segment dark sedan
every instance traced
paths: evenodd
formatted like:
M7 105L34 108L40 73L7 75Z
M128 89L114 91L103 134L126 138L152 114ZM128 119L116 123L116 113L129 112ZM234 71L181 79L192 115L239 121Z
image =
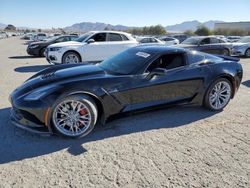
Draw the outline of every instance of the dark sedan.
M239 59L230 57L218 57L204 53L177 48L172 48L156 45L158 46L140 46L129 49L119 54L96 65L67 64L55 66L41 71L25 82L10 95L10 99L12 107L11 121L17 126L30 131L44 133L57 133L64 136L71 137L75 137L84 136L91 132L97 124L102 124L110 117L117 114L133 110L146 109L160 105L187 104L195 104L202 105L211 110L219 111L223 109L234 96L241 82L243 71Z
M79 37L72 35L66 35L64 36L59 36L53 37L43 41L30 43L27 48L27 50L26 50L29 55L31 55L39 57L43 57L45 52L46 47L52 44L61 42L65 42L75 40Z
M230 56L231 54L231 47L232 45L221 39L216 37L208 36L203 36L199 37L191 37L183 41L178 47L186 48L194 50L196 50L212 54L216 54Z

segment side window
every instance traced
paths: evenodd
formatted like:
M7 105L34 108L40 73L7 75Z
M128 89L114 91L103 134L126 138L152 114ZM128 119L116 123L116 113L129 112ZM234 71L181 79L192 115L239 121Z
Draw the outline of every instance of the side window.
M211 45L212 44L214 44L219 43L219 39L215 38L210 38Z
M153 69L158 68L163 68L167 70L168 70L183 66L185 65L184 58L185 57L181 54L168 54L160 57L153 62L152 62L150 66L148 67L147 72L151 72Z
M93 39L97 42L102 42L106 41L106 33L99 33L95 34L95 35L90 38Z
M206 38L202 40L200 44L204 44L202 45L206 44L210 44L210 38Z
M145 38L140 41L142 43L149 43L149 42L148 38Z
M151 43L156 43L158 41L153 38L151 38Z
M120 34L113 33L109 33L109 40L107 41L122 41L122 36L121 38Z
M221 39L219 39L219 43L225 43L227 42Z
M121 34L121 36L123 40L124 41L128 41L129 40L125 35Z
M194 53L190 52L192 53L188 53L187 55L189 64L192 64L203 61L205 58L204 56L200 54Z

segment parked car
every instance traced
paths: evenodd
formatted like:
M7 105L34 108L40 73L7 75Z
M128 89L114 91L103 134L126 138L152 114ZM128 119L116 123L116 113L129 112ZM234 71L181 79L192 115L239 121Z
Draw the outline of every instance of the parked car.
M46 58L50 64L72 63L89 62L97 62L101 61L118 53L124 50L134 46L139 43L129 34L124 32L106 31L93 31L85 34L80 37L75 41L49 45L46 51Z
M72 41L77 39L78 37L70 35L66 35L62 36L52 37L46 40L44 39L43 41L30 43L27 48L27 50L26 50L29 55L38 56L42 57L45 56L45 50L49 45L61 42Z
M33 40L36 41L41 41L45 39L46 39L47 35L44 33L39 33L35 35L34 34Z
M33 33L27 33L22 36L24 37L21 37L21 39L26 40L32 40L35 34Z
M227 42L231 42L231 43L239 41L241 38L240 36L228 36L227 38Z
M233 45L232 49L232 53L233 55L244 56L249 58L250 56L250 36L244 36L246 37L242 37L238 42L231 44Z
M138 37L137 40L139 43L144 44L166 44L164 42L154 37Z
M232 45L221 39L216 37L208 36L200 36L198 37L191 37L182 42L178 47L181 47L196 50L212 54L217 54L229 56L231 55L231 51Z
M160 37L162 38L158 38L163 41L164 41L166 45L174 45L179 44L179 40L175 38L171 37Z
M0 39L8 38L9 37L7 33L5 32L0 32Z
M186 49L178 48L172 48L161 45L140 45L122 52L96 65L67 64L50 67L40 72L33 76L11 94L10 99L12 106L12 110L11 121L17 126L30 131L44 133L57 133L64 136L71 137L77 137L84 136L91 132L98 123L104 124L107 119L113 115L134 110L144 109L158 105L189 104L197 104L202 105L211 110L216 111L221 111L229 102L234 96L241 83L243 71L238 58L228 57L218 57L200 52L190 51Z

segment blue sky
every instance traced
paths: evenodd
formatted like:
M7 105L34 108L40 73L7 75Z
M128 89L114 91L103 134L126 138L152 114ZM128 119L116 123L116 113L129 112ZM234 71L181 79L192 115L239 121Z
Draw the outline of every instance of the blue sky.
M13 24L16 26L24 26L40 28L62 27L69 26L75 23L83 22L87 21L92 22L101 22L113 24L120 24L130 26L140 26L160 24L165 26L192 20L206 21L211 20L236 21L250 21L250 0L166 0L39 0L0 0L0 23Z

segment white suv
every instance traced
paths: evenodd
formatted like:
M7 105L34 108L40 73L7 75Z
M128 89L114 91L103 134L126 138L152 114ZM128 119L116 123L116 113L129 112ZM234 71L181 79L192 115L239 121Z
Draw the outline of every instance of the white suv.
M46 58L50 64L61 64L85 62L97 62L101 61L118 53L129 48L137 45L139 43L129 34L124 32L108 31L93 31L85 34L80 37L75 41L65 42L53 44L47 47L45 54L46 54Z

